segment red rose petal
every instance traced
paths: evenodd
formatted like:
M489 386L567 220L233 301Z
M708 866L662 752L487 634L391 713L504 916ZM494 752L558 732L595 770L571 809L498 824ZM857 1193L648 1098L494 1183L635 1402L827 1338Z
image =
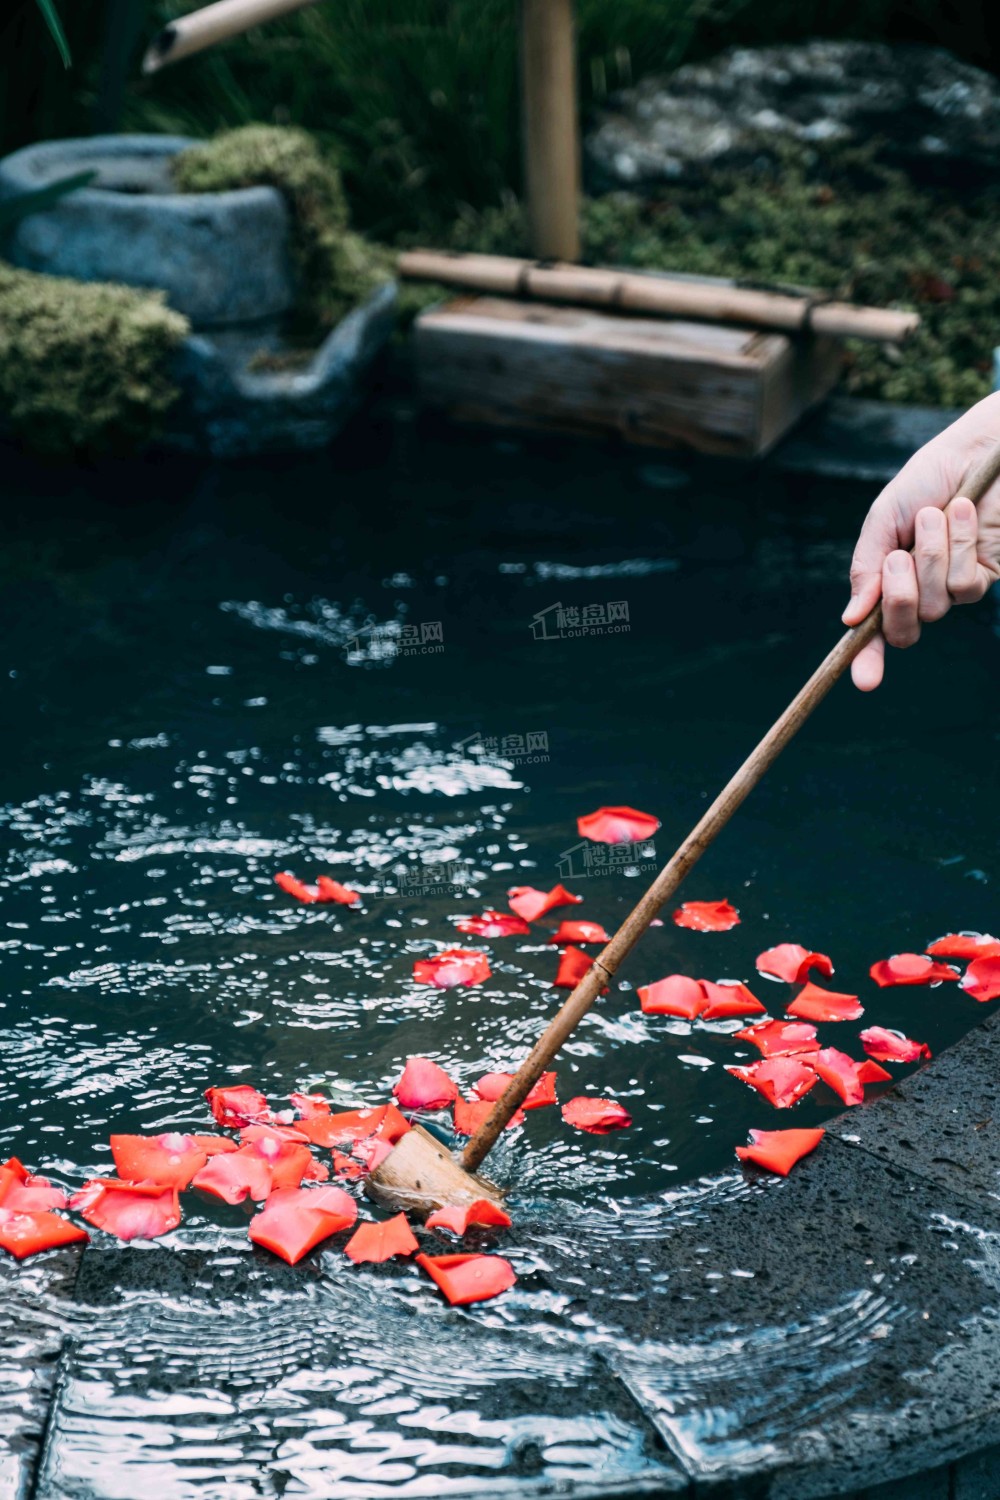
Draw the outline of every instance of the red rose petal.
M829 991L809 981L803 988L793 1003L786 1007L786 1015L813 1022L831 1022L855 1020L864 1015L864 1009L856 995Z
M550 937L549 942L560 945L576 943L605 943L610 941L610 936L601 924L595 922L582 920L563 920L554 934Z
M526 1111L558 1103L555 1091L556 1072L544 1072L519 1107ZM500 1098L513 1078L514 1074L503 1072L494 1072L483 1075L473 1087L479 1098L493 1102Z
M758 1014L766 1014L766 1008L743 983L718 983L702 980L701 983L707 1004L701 1014L700 1020L710 1020Z
M960 987L980 1002L986 1002L1000 997L1000 956L980 957L969 964Z
M751 1146L736 1147L736 1154L742 1160L748 1160L782 1176L787 1176L797 1162L816 1149L825 1132L822 1128L809 1129L791 1129L775 1131L750 1130Z
M588 972L593 960L580 949L569 945L560 955L557 973L552 983L554 987L573 989ZM601 993L607 993L607 986L603 986Z
M393 1143L411 1127L393 1103L376 1107L302 1119L297 1124L298 1132L316 1145L328 1148L357 1141L379 1133Z
M809 1058L809 1063L819 1077L848 1105L855 1105L864 1101L864 1083L890 1079L891 1075L873 1062L857 1062L841 1051L833 1047L823 1049Z
M353 1156L359 1159L365 1166L367 1172L374 1172L392 1151L393 1145L388 1141L372 1137L365 1140L355 1142L352 1151Z
M417 1110L421 1109L434 1110L445 1108L458 1097L458 1087L441 1067L430 1059L419 1057L410 1057L402 1074L392 1091L402 1109Z
M204 1092L213 1116L217 1123L225 1128L236 1128L253 1123L271 1121L272 1115L264 1096L247 1084L209 1088Z
M827 955L811 951L798 944L785 943L761 953L755 962L758 971L789 983L801 983L807 981L810 968L814 968L823 975L830 976L833 972L832 962Z
M818 1051L819 1047L815 1026L802 1022L789 1023L776 1020L772 1020L733 1033L736 1038L747 1041L756 1046L764 1057L795 1055Z
M273 1190L297 1187L314 1164L307 1146L281 1137L276 1133L262 1133L249 1139L236 1152L215 1157L197 1172L191 1182L191 1186L211 1194L230 1204L237 1204L249 1197L262 1202Z
M411 1229L404 1213L400 1212L386 1221L361 1223L345 1247L344 1253L355 1263L381 1263L395 1256L409 1256L419 1249L419 1244Z
M992 957L1000 955L1000 941L988 934L973 933L947 934L929 945L924 952L936 958L952 958L962 960L971 960L983 957Z
M425 1228L446 1228L458 1235L465 1235L470 1225L508 1227L512 1225L512 1220L500 1206L490 1200L480 1199L469 1204L457 1205L447 1205L443 1208L435 1211L425 1221Z
M136 1238L151 1239L158 1237L177 1227L181 1219L177 1189L156 1184L136 1184L107 1179L92 1179L70 1199L70 1207L78 1211L87 1222L126 1241Z
M530 886L512 887L507 894L510 907L527 922L536 921L553 908L582 902L583 898L575 895L559 884L546 893Z
M305 1094L296 1092L289 1096L291 1103L302 1119L311 1119L330 1116L331 1109L329 1100L324 1096L317 1094Z
M661 1014L693 1021L707 1008L708 1002L701 982L676 973L638 990L642 1011L648 1014Z
M431 958L415 961L413 967L413 978L417 983L431 985L443 989L461 985L477 985L489 979L491 974L487 955L477 950L450 948L439 953Z
M937 962L924 954L905 953L895 955L886 960L877 962L871 966L870 977L881 987L926 984L959 978L959 971L951 966Z
M463 918L456 922L457 929L463 933L484 937L497 937L530 934L530 929L525 919L513 913L488 910L481 915Z
M334 1175L343 1181L355 1181L366 1175L369 1169L365 1163L343 1154L335 1150L333 1154L333 1165Z
M513 1268L508 1261L498 1256L467 1254L458 1254L432 1257L423 1254L416 1256L416 1261L434 1281L451 1305L465 1305L495 1297L515 1284L516 1278Z
M275 875L275 883L286 893L306 904L313 904L320 900L319 888L309 886L290 873L282 871Z
M727 1066L726 1071L758 1091L776 1108L788 1108L796 1103L816 1085L817 1077L811 1066L807 1066L796 1058L778 1057L763 1060L746 1067Z
M224 1137L200 1137L169 1132L156 1136L132 1135L111 1135L110 1145L119 1179L136 1183L156 1183L163 1187L186 1188L196 1173L207 1164L210 1153L206 1148L206 1141L218 1142L214 1154L232 1153L237 1149L235 1143Z
M673 921L677 926L703 932L730 930L740 923L739 912L726 900L713 902L684 902L673 914Z
M911 1063L924 1058L929 1059L932 1054L927 1044L915 1041L897 1032L876 1025L860 1032L860 1039L867 1055L880 1061L890 1061L902 1063Z
M317 878L317 885L318 899L322 902L326 902L349 905L353 905L361 900L360 893L342 884L329 876L322 875Z
M454 1110L454 1128L457 1135L473 1136L485 1122L494 1108L495 1101L489 1100L467 1101L460 1097L455 1099ZM523 1124L525 1119L524 1110L518 1109L505 1128L509 1129Z
M248 1233L251 1241L272 1251L290 1264L295 1264L306 1254L331 1235L354 1225L358 1213L356 1201L342 1189L335 1186L326 1186L318 1189L288 1188L272 1193L262 1211L251 1220Z
M630 1126L632 1120L626 1109L616 1101L585 1096L579 1096L567 1102L562 1108L561 1113L565 1122L588 1133L603 1134Z
M68 1206L68 1195L60 1189L52 1186L46 1178L31 1175L19 1160L12 1156L0 1169L0 1206L17 1213L41 1213Z
M54 1213L42 1210L24 1211L0 1206L0 1247L21 1260L31 1255L72 1243L90 1240L86 1231Z
M580 836L598 842L611 844L638 843L649 839L660 826L660 819L627 806L600 807L596 812L577 818L577 826Z

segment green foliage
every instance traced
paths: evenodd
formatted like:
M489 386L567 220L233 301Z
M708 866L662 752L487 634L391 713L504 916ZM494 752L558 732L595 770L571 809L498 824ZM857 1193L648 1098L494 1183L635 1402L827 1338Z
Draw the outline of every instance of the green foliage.
M166 307L159 293L140 293L120 286L82 283L18 270L0 263L0 406L5 426L38 450L58 453L138 446L155 435L178 393L169 376L169 357L188 331L187 320Z
M671 186L658 201L621 193L583 203L584 256L591 262L802 286L869 305L914 307L921 314L922 326L900 351L862 343L849 346L846 385L851 394L908 403L953 406L972 404L991 389L991 347L1000 341L1000 193L990 186L972 201L958 201L945 191L917 188L904 174L879 162L876 144L861 150L789 146L775 157L774 141L767 141L768 154L734 168L709 170L700 184ZM447 239L452 248L512 254L528 252L521 207L515 204L460 217Z
M337 168L324 158L313 138L302 130L250 124L224 133L177 156L172 169L177 186L184 192L214 192L256 185L274 186L286 195L291 213L292 243L300 287L298 319L308 331L330 328L389 276L387 256L349 230L347 206Z
M71 65L71 56L69 46L58 13L52 0L35 0L58 51L64 67L68 69Z

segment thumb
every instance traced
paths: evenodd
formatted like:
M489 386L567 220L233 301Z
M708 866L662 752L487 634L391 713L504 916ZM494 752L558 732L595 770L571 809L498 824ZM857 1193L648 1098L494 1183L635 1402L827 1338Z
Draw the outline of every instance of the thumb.
M851 597L842 615L843 622L849 626L857 625L870 613L881 596L883 563L888 554L902 545L895 519L895 508L888 502L889 494L887 490L874 504L867 515L854 552L850 571Z

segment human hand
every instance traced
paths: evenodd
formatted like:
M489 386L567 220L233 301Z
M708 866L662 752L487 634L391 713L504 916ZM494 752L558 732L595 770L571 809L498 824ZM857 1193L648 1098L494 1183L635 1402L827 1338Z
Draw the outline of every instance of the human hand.
M922 622L938 621L953 605L977 602L1000 577L1000 481L994 483L976 506L961 494L961 485L1000 438L1000 392L985 398L915 454L872 504L858 539L850 571L852 596L842 618L849 627L860 623L882 597L884 630L856 656L851 668L854 684L864 692L876 688L883 678L885 642L903 649L918 641Z

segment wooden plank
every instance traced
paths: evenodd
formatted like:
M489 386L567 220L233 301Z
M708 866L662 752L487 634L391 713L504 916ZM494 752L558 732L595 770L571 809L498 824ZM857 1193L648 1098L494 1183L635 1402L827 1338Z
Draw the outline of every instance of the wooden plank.
M594 309L465 296L422 314L414 331L414 353L420 391L427 402L463 420L618 435L630 442L691 447L703 452L748 456L767 450L834 382L839 368L837 349L826 340L790 340L783 335L700 323L612 316Z

